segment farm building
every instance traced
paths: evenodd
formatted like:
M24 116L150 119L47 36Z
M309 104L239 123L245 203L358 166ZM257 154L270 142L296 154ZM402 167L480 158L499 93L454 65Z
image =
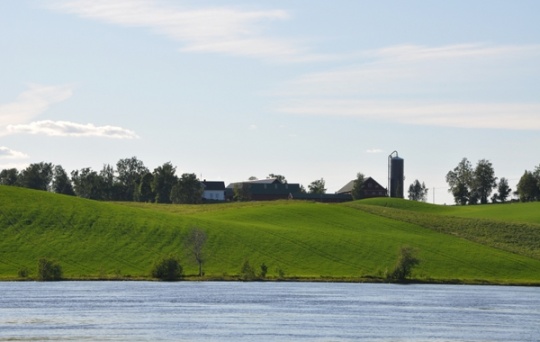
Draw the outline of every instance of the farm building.
M362 198L385 197L388 195L387 189L382 186L376 181L371 177L367 177L364 181L362 189L363 193ZM355 180L352 180L335 193L337 194L342 195L351 195L354 185Z
M229 184L226 188L226 196L227 200L236 200L234 199L247 200L262 201L284 199L288 199L300 192L300 184L281 183L277 178L269 178L269 179L249 181L234 183Z
M221 181L207 181L205 180L201 182L203 189L203 201L225 201L225 183Z

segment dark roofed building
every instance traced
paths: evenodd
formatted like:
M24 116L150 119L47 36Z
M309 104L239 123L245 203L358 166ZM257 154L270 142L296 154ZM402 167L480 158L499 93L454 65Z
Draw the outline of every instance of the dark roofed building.
M385 197L387 197L387 189L382 186L371 177L367 177L364 181L362 188L363 194L362 198ZM347 194L351 195L354 185L355 179L349 182L339 190L335 193L342 195Z
M208 201L225 201L225 183L222 181L207 181L205 180L201 182L203 187L203 200Z
M229 184L226 189L226 198L229 200L235 200L235 188L238 195L240 195L242 200L248 200L263 201L268 200L289 199L295 194L300 192L300 185L298 184L281 183L277 178L270 178L268 179L258 180L233 183Z

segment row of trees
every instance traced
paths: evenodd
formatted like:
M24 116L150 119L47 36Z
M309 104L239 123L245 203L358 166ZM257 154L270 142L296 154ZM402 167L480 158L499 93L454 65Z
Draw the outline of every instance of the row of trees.
M492 163L485 159L480 159L474 168L471 163L467 158L463 158L457 166L446 175L446 180L449 186L449 191L454 197L455 203L462 205L479 203L484 204L490 200L494 203L500 202L502 203L507 202L512 192L507 179L503 177L497 182L498 178L496 177ZM523 202L540 200L540 165L533 171L525 171L524 175L520 178L517 189L514 193Z
M186 203L195 204L201 202L203 192L200 180L192 173L184 173L179 178L176 174L176 168L169 161L151 171L139 160L134 157L119 160L116 164L116 168L106 163L99 172L89 167L71 172L71 178L62 166L43 162L31 164L21 171L13 168L0 171L0 185L10 185L53 192L68 195L74 195L88 199L112 201L130 201L164 203ZM309 183L307 192L302 185L300 191L314 194L326 194L325 180L322 178ZM267 178L276 178L282 183L288 183L284 175L270 173ZM234 197L238 200L246 199L242 196L241 189L235 189L238 195ZM364 176L359 172L357 183L363 184ZM355 198L361 198L360 189L358 185ZM256 177L250 177L249 180L256 180Z
M491 194L496 187L498 191L491 198L492 202L506 202L510 195L511 190L508 184L508 180L504 177L497 183L493 166L491 162L485 159L479 160L474 168L471 163L467 158L463 158L457 166L453 170L448 172L446 176L446 180L449 186L449 191L454 197L455 203L460 205L481 203L482 204L487 204Z
M31 164L20 172L16 168L0 170L0 185L14 185L33 189L50 191L61 194L72 195L95 200L152 202L161 203L201 203L203 190L200 180L192 173L185 173L180 176L176 176L176 167L167 162L151 171L136 156L119 160L114 167L107 163L99 172L88 168L72 171L70 176L62 166L43 162ZM463 158L455 168L447 173L446 180L456 203L461 205L494 202L507 202L512 192L506 178L502 177L498 182L491 162L485 159L480 159L474 168L468 158ZM532 171L525 171L518 184L515 193L521 201L540 201L540 164ZM409 188L409 200L426 201L428 190L424 184L416 180ZM314 194L326 194L325 182L322 178L309 183L307 192ZM366 176L358 172L351 195L356 199L362 199L362 187ZM277 178L283 183L287 183L286 177L278 174L269 174L268 178Z
M62 166L44 162L31 164L20 172L16 168L1 170L0 175L0 184L19 186L39 190L44 190L67 195L76 195L80 197L97 200L150 202L163 203L201 203L203 190L199 179L193 173L184 173L179 178L176 174L176 168L169 161L151 171L143 163L135 157L118 160L115 168L107 163L100 172L88 168L72 171L70 177Z
M462 205L469 204L476 204L480 201L481 205L487 203L492 192L497 186L497 180L493 166L489 160L483 159L479 160L474 169L471 163L467 158L463 158L455 168L446 174L446 181L450 187L449 191L454 197L455 202ZM492 197L493 202L500 201L505 203L511 191L506 178L501 178L499 185L499 193Z

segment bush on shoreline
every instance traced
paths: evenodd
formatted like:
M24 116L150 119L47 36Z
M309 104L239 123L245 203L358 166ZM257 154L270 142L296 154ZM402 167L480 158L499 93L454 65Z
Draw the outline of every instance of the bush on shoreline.
M38 260L38 266L37 279L41 281L54 281L61 280L63 274L61 265L57 262L53 260L50 260L46 258L42 258Z
M169 257L164 257L155 262L152 268L151 273L151 277L166 281L175 281L181 279L183 275L183 269L177 257L171 256L167 256Z

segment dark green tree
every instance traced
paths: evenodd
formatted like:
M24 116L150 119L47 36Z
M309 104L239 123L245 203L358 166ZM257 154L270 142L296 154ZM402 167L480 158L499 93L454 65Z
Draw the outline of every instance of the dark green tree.
M264 263L263 262L260 266L261 271L260 272L260 278L265 279L268 271L268 266Z
M172 189L171 194L171 199L172 203L181 204L197 204L202 202L203 187L201 183L198 179L195 174L184 173L178 180Z
M105 164L102 169L99 173L101 187L102 199L110 201L119 201L123 200L123 191L120 185L116 180L116 174L113 166L109 164Z
M43 281L54 281L62 279L62 269L61 265L57 262L46 258L42 258L38 260L38 270L37 274L38 280Z
M535 178L537 181L537 187L539 190L538 200L540 200L540 165L539 165L537 166L536 166L534 171L532 173Z
M56 165L53 172L52 191L59 194L74 196L75 194L71 180L66 172L61 165Z
M479 160L474 171L473 176L472 187L473 185L473 191L477 196L481 204L485 204L488 203L488 199L492 191L497 185L496 181L497 181L492 163L485 159L481 159L483 160Z
M122 159L117 162L116 166L117 176L117 180L119 187L120 196L119 200L128 201L133 201L138 186L141 179L149 170L145 167L143 162L139 160L134 156L134 157Z
M520 201L525 202L535 201L540 199L540 188L538 183L538 179L534 176L533 172L525 171L523 175L520 179L517 185L517 192L519 196Z
M154 169L153 175L152 190L155 194L155 199L156 203L171 203L171 193L174 185L178 182L178 178L175 173L176 173L176 168L169 162L168 162Z
M155 278L166 281L175 281L180 279L183 275L183 269L177 257L172 256L168 256L160 259L154 263L151 273L152 277Z
M473 171L471 163L466 159L468 158L463 158L456 168L448 172L446 176L446 180L449 185L449 192L451 192L454 198L456 204L465 205L469 201L471 194L470 190L473 182Z
M364 174L359 172L354 182L353 188L351 192L351 194L354 200L362 199L364 196L363 190L365 179L365 178Z
M426 202L425 201L427 200L428 190L424 183L425 182L420 183L419 180L416 180L409 186L408 195L409 200Z
M499 182L498 187L498 192L496 198L498 200L503 203L505 203L512 190L511 189L506 178L502 177Z
M53 165L49 163L40 162L31 164L25 169L21 171L18 177L17 184L22 187L39 190L43 190L45 191L49 190L53 177Z
M308 184L309 193L314 194L324 194L326 193L325 182L323 178L321 178L321 179L313 181L309 186Z
M0 185L8 185L13 186L11 185L16 185L17 183L19 172L16 168L12 168L10 169L5 169L0 172Z
M153 185L154 177L152 173L148 172L141 178L134 200L140 202L152 202L155 200L156 196L153 190Z
M417 258L416 254L416 250L408 246L402 246L399 251L398 258L395 266L393 272L389 275L392 280L400 281L401 282L406 280L412 274L412 269L420 263L420 259Z
M251 265L247 259L243 264L240 271L240 276L241 280L246 281L250 281L255 279L256 278L255 269Z
M84 168L80 170L75 170L71 172L71 176L75 192L77 196L84 198L96 200L105 200L107 196L104 190L106 187L105 182L101 176L95 171L90 168Z

